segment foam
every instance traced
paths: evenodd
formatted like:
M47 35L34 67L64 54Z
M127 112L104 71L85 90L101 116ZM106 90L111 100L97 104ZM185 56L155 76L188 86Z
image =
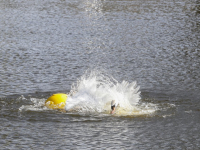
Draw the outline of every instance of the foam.
M137 86L137 82L135 81L129 83L129 82L125 81L119 82L110 75L104 72L102 72L97 70L93 70L91 71L86 71L84 75L79 79L77 81L74 85L73 83L70 93L70 94L66 102L66 106L65 107L66 111L74 111L84 113L88 112L91 113L109 113L111 109L111 101L113 100L117 101L118 105L116 109L115 115L140 115L149 114L155 112L155 106L151 107L148 104L144 106L138 104L141 98L140 95L139 86Z

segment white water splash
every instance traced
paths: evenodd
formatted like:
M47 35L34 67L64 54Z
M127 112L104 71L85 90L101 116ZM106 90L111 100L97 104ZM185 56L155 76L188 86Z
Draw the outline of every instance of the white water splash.
M140 94L139 87L135 81L130 83L126 81L119 82L111 76L106 73L101 71L94 70L92 71L88 71L79 79L78 79L76 83L72 85L72 87L67 99L65 109L67 112L90 113L95 114L93 113L102 114L109 114L111 110L111 101L114 100L116 101L118 105L116 108L115 115L122 116L148 115L154 113L157 109L157 105L150 103L140 103ZM20 112L25 111L40 111L49 110L45 105L45 99L29 98L32 103L31 105L22 105L19 109Z
M74 111L86 113L86 112L93 113L109 113L111 109L111 100L113 100L117 101L118 105L116 109L116 114L119 115L140 115L147 114L151 113L155 111L155 109L151 108L147 105L146 104L143 108L142 106L138 107L138 103L140 99L140 95L139 86L138 87L136 81L134 81L130 83L126 81L119 82L104 72L103 72L95 70L91 71L87 71L77 82L75 86L75 84L73 85L65 106L66 111Z
M45 107L45 99L30 98L30 101L34 104L30 105L22 105L19 109L20 112L25 111L41 111L46 110L49 108Z

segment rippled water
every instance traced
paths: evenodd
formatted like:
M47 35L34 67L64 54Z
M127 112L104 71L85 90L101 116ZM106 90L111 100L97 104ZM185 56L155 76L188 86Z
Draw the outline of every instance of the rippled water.
M20 0L0 0L0 125L0 133L1 137L0 144L2 149L200 149L199 119L200 111L200 70L200 4L198 0L180 0L176 1L170 0L141 0L118 0L85 0L81 1L63 0L26 1ZM90 114L68 113L56 110L48 110L41 104L52 94L58 92L69 92L73 84L88 68L103 68L119 82L123 80L130 82L137 81L141 91L141 103L154 104L158 109L154 114L138 116L123 116L119 117L101 114ZM23 106L29 108L19 109Z

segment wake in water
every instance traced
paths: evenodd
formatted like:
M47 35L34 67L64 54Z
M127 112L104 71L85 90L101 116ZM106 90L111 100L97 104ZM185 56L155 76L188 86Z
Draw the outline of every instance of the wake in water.
M148 104L143 105L139 105L140 98L140 94L139 87L136 82L137 81L134 81L130 83L126 81L119 82L109 75L104 72L103 72L95 70L91 71L88 71L78 80L76 84L73 84L68 99L67 98L65 109L69 112L92 113L106 113L106 114L110 113L111 107L111 100L115 100L118 104L116 108L115 115L141 115L153 113L156 110Z

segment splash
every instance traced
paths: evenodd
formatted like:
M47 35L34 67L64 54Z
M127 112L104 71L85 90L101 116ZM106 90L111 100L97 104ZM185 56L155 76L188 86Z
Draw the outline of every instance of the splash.
M91 114L99 114L103 115L110 114L111 108L111 101L114 100L117 102L116 110L114 115L119 116L131 116L146 115L153 114L158 108L156 104L148 103L141 102L140 91L136 81L130 82L125 81L119 82L110 75L105 71L93 70L87 70L84 75L77 80L77 82L72 85L71 90L69 94L66 102L65 109L68 113ZM22 101L28 105L22 105L19 109L20 112L27 111L45 111L50 109L45 106L45 99L32 98L28 99L24 98L25 97L20 97L21 101Z
M153 112L156 110L147 105L143 106L142 105L138 105L141 98L140 97L140 93L139 88L141 87L137 86L136 80L130 83L126 81L119 82L111 76L108 74L104 72L96 70L91 70L93 71L86 71L84 75L78 80L76 84L73 84L68 98L66 102L66 106L65 107L66 111L71 112L76 111L74 112L89 113L109 113L111 109L110 107L111 105L111 100L115 100L118 104L115 115L139 115L148 114Z
M45 99L30 98L30 101L33 103L30 105L22 105L19 109L20 112L25 111L43 111L48 109L49 108L45 107ZM24 100L29 100L25 98L24 98Z

